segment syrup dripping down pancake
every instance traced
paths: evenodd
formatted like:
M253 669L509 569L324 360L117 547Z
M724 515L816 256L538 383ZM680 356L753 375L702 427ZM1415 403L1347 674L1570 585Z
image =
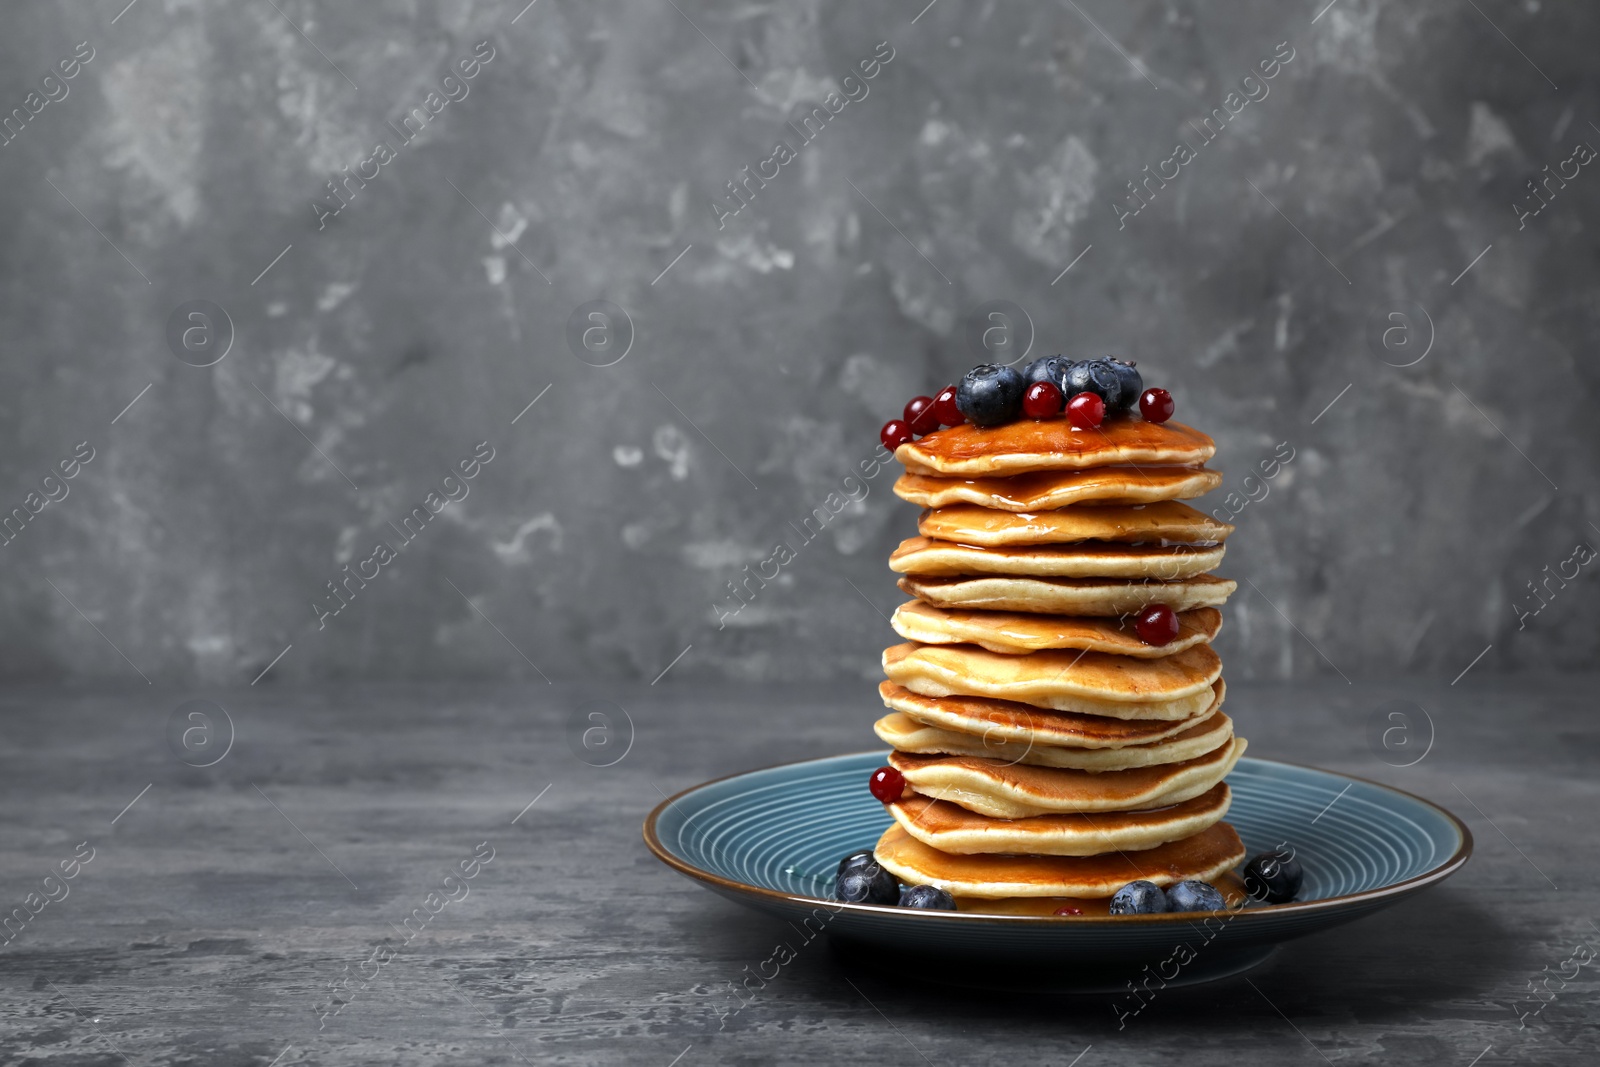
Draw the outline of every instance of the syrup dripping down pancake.
M919 536L904 540L891 555L889 565L894 572L927 576L985 575L1015 575L1035 577L1150 579L1174 580L1198 576L1216 568L1223 561L1224 546L1185 546L1135 545L1095 542L1063 545L1038 545L1003 547L977 547Z
M1087 749L1043 745L1032 741L1001 741L989 736L945 730L923 724L903 713L895 712L881 718L873 727L878 737L896 750L918 755L956 755L995 759L1001 762L1102 772L1181 762L1199 757L1219 747L1234 735L1231 720L1220 711L1204 716L1172 738L1151 743L1113 748Z
M1186 719L1206 709L1214 700L1213 687L1221 675L1222 663L1209 645L1201 645L1159 660L1147 660L1096 653L1055 650L1017 656L994 653L972 645L919 645L907 642L887 648L880 659L888 680L927 697L971 696L1013 701L1044 708L1127 719Z
M1236 736L1210 753L1180 763L1102 772L1040 767L969 756L922 756L895 751L889 755L889 765L899 771L917 794L952 803L978 814L1000 819L1016 819L1049 814L1135 811L1176 804L1202 794L1223 780L1247 748L1247 740Z
M1077 542L1145 543L1159 546L1220 544L1235 528L1178 501L1164 501L1146 505L1100 505L1072 507L1034 513L1001 511L970 504L960 504L924 511L919 519L918 532L925 538L985 547L1066 544Z
M966 696L928 697L891 682L881 682L878 689L885 706L920 724L943 731L974 736L985 744L1048 747L1077 751L1086 757L1097 751L1149 745L1180 737L1218 712L1226 696L1225 682L1220 678L1213 687L1213 701L1198 715L1187 720L1123 719L1106 716L1046 710L1018 702ZM1219 741L1201 751L1209 751Z
M1206 792L1175 805L1142 811L1045 815L1018 819L998 819L979 815L950 803L918 796L886 805L898 824L913 838L941 852L960 855L999 854L1065 856L1091 856L1109 852L1144 850L1200 833L1221 820L1230 808L1231 794L1226 783L1218 783Z
M940 430L897 448L895 455L911 473L963 477L1006 476L1038 471L1077 470L1110 466L1199 466L1212 457L1216 446L1209 436L1177 422L1153 423L1125 414L1108 416L1098 429L1075 429L1065 418L1040 420L1022 419L985 429L967 424Z
M1009 512L1035 512L1084 503L1137 504L1176 499L1193 499L1221 486L1223 474L1203 467L1101 467L1070 471L1043 471L1009 477L951 478L909 473L901 474L892 490L904 500L923 507L938 508L964 503Z
M1213 640L1221 630L1222 614L1214 608L1202 608L1178 613L1179 635L1164 645L1148 645L1138 637L1130 620L1010 612L950 610L913 600L898 606L890 621L896 632L907 640L930 644L972 643L1002 654L1022 654L1049 649L1084 649L1139 658L1160 658Z
M1178 612L1222 605L1237 587L1235 582L1206 574L1172 581L1130 581L1102 578L1063 579L991 574L987 575L940 577L907 575L897 580L901 591L939 608L994 610L1052 614L1116 617L1136 613L1153 604L1164 604Z
M1086 857L994 855L959 855L942 852L914 839L897 822L884 832L873 851L880 865L906 884L931 884L960 897L982 898L1043 897L1108 898L1130 881L1144 879L1163 887L1191 879L1214 882L1244 860L1246 851L1236 832L1227 822L1219 822L1197 834L1146 850L1105 853Z

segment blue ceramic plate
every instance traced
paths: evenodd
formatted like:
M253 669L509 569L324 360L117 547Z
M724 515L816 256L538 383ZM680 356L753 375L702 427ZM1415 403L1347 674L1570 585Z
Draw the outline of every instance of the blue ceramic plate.
M971 984L1082 989L1119 989L1130 976L1160 972L1164 985L1201 981L1237 972L1263 961L1279 942L1356 919L1434 884L1464 865L1472 850L1471 834L1456 816L1424 799L1374 782L1308 767L1245 757L1228 777L1234 799L1226 820L1237 829L1250 855L1288 842L1305 870L1304 884L1296 901L1204 916L1034 917L922 911L885 906L842 904L830 899L836 864L846 853L872 847L892 820L865 787L870 772L884 763L886 752L867 752L796 763L740 774L694 787L660 804L646 819L643 837L662 861L727 898L788 921L808 940L822 932L847 946L867 948L874 959L947 964L926 970L965 984L964 975L997 973L992 964L1002 961L1012 982L976 979ZM948 966L980 961L991 967Z

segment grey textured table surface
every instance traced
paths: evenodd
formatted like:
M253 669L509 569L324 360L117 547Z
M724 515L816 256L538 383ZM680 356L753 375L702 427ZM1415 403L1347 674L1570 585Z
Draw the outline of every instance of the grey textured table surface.
M1592 1063L1600 1043L1596 964L1547 983L1554 995L1535 1016L1527 984L1560 971L1579 945L1600 945L1594 884L1600 730L1592 724L1592 680L1469 677L1460 684L1234 686L1228 706L1256 754L1314 763L1404 786L1458 811L1478 838L1475 859L1445 885L1359 923L1290 944L1250 977L1168 992L1120 1031L1107 999L963 996L850 968L818 941L723 1027L726 984L769 955L786 928L703 891L651 858L640 840L640 821L662 795L739 769L869 747L876 700L870 686L753 688L662 685L600 692L566 687L337 689L222 697L235 729L232 747L215 766L196 770L176 760L163 732L178 698L7 690L0 694L0 856L5 908L20 907L61 861L94 852L0 951L0 1058L6 1063L136 1064L711 1063L1145 1064L1364 1063L1405 1064ZM616 700L636 726L628 756L611 768L587 767L571 753L572 709L596 697ZM1372 709L1400 696L1428 710L1435 734L1428 756L1411 768L1390 767L1366 739ZM407 944L399 925L435 891L455 897ZM470 881L444 881L460 863L489 853ZM328 1014L331 987L347 977L341 1012Z

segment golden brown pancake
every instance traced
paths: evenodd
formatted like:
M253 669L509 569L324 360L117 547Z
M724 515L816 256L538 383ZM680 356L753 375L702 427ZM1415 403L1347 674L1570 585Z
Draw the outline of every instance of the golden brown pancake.
M1206 792L1226 776L1247 747L1246 739L1235 736L1231 741L1195 759L1170 764L1103 772L1040 767L969 756L924 756L894 751L889 755L889 765L899 770L915 793L952 803L982 815L1008 820L1057 813L1134 811L1176 804Z
M973 643L997 653L1022 654L1047 649L1083 649L1142 658L1159 658L1213 640L1221 629L1222 613L1211 607L1178 613L1179 635L1165 645L1146 645L1136 634L1132 620L1007 612L950 610L911 600L897 608L890 621L895 631L908 640L931 644Z
M917 528L923 537L966 545L997 546L1066 544L1085 541L1152 544L1161 546L1221 544L1234 529L1232 525L1218 521L1180 501L1165 501L1144 505L1085 505L1045 511L1016 513L963 503L922 512Z
M1131 881L1144 879L1164 887L1192 878L1213 882L1244 860L1246 852L1237 834L1227 822L1218 822L1200 833L1147 850L1116 852L1087 857L978 855L958 855L942 852L912 838L897 822L884 832L874 851L879 864L906 884L932 884L957 896L989 899L1011 897L1055 897L1106 898Z
M1062 747L1080 751L1148 745L1182 736L1217 713L1225 697L1225 683L1220 677L1213 687L1213 702L1195 718L1181 720L1127 719L1046 710L1016 702L969 696L928 697L887 681L879 684L879 693L886 706L919 723L946 731L976 735L987 743Z
M1003 762L1101 772L1180 762L1198 757L1219 747L1233 735L1232 720L1217 710L1167 740L1115 748L1080 748L1047 746L1035 740L1007 741L984 735L952 731L923 724L903 713L894 712L878 720L873 727L878 737L897 751L928 755L962 755L996 759Z
M1214 454L1216 446L1210 437L1178 422L1150 423L1129 414L1108 416L1100 428L1077 430L1064 418L1043 420L1023 419L983 429L970 424L943 429L899 446L894 455L911 473L952 476L1006 476L1037 471L1075 470L1116 465L1155 466L1200 466Z
M897 581L903 592L939 608L995 610L1104 617L1114 617L1135 613L1153 604L1164 604L1178 612L1222 605L1236 588L1236 582L1204 574L1180 580L1147 581L1100 578L1065 579L986 574L988 575L943 577L907 575Z
M1102 918L1109 915L1110 898L1056 897L1051 896L990 898L967 897L953 894L958 911L996 915L1053 917L1065 922L1080 919ZM1233 911L1246 906L1250 899L1242 878L1232 870L1212 878L1211 883L1223 896L1228 908ZM1057 911L1068 906L1076 910L1076 915L1058 916Z
M886 805L900 826L914 838L947 854L1010 854L1068 856L1090 856L1108 852L1143 850L1197 834L1223 819L1231 803L1230 787L1220 782L1205 792L1175 805L1140 811L1046 815L1016 819L998 819L979 815L951 803L918 796Z
M901 474L892 489L903 499L923 507L938 508L963 503L1012 512L1029 512L1047 510L1083 503L1132 504L1198 497L1222 485L1223 474L1202 467L1102 467L1070 471L1045 471L1007 477L949 478L909 473Z
M1178 579L1204 574L1221 564L1226 549L1221 545L1205 547L1170 547L1089 542L1069 545L1035 545L1015 547L977 547L922 537L906 538L890 556L889 566L895 572L931 576L995 574L1069 578Z
M886 648L880 660L889 680L925 697L974 696L1014 701L1054 710L1128 718L1183 719L1201 713L1213 700L1212 685L1222 674L1221 660L1207 644L1160 659L1137 659L1100 653L1051 650L1019 656L994 653L974 645L920 645L908 642Z

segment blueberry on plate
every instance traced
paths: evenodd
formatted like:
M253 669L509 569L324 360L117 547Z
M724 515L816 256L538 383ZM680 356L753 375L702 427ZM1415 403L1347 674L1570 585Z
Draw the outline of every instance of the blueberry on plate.
M1290 848L1281 847L1256 855L1244 866L1243 877L1246 890L1251 898L1269 903L1282 903L1295 899L1303 880L1303 869Z
M1120 389L1118 402L1115 406L1108 403L1108 407L1117 410L1127 410L1132 408L1137 402L1144 389L1142 377L1137 369L1130 363L1108 357L1104 362L1110 366L1119 379Z
M1099 396L1108 411L1121 410L1123 379L1111 360L1095 359L1074 363L1065 374L1064 394L1068 399L1081 393L1088 392ZM1132 400L1138 399L1136 393Z
M956 911L956 906L951 894L944 890L930 885L908 886L901 890L899 900L900 906L914 909Z
M841 859L836 870L836 876L841 875L848 869L867 865L875 862L874 850L866 849L849 854Z
M1022 372L1024 387L1039 382L1048 382L1061 390L1068 370L1075 361L1063 355L1058 354L1039 358L1029 363Z
M1161 888L1146 880L1137 880L1127 884L1115 893L1110 901L1109 910L1111 915L1148 914L1156 914L1168 911L1168 901Z
M956 402L958 410L976 426L991 427L1015 420L1018 416L1025 386L1021 375L1013 367L985 364L973 368L966 373L958 384Z
M1186 880L1177 883L1166 890L1168 910L1172 912L1211 911L1225 910L1226 902L1220 891L1210 884L1199 880Z
M836 879L835 897L842 902L887 905L897 904L899 900L899 887L895 877L875 862L871 862L843 870Z

